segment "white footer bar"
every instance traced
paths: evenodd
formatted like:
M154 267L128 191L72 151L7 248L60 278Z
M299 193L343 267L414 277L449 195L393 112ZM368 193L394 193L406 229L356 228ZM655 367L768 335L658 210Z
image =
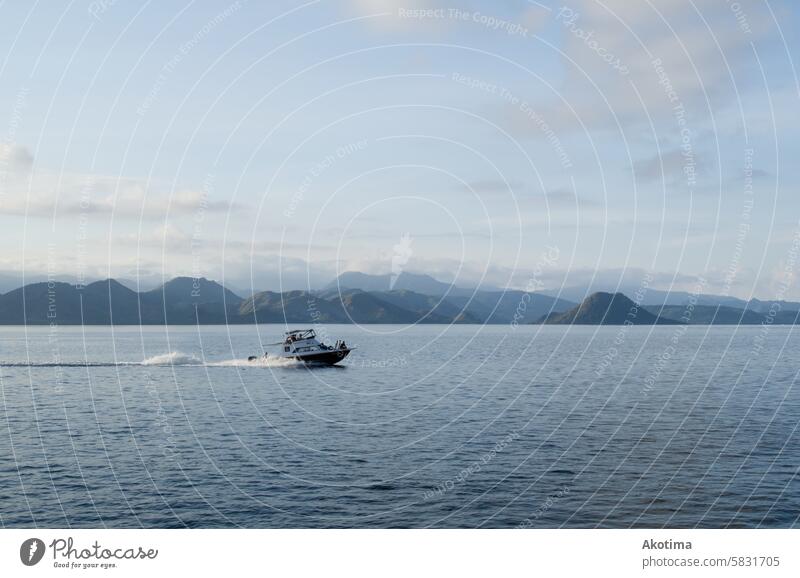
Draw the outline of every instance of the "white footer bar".
M298 576L389 577L418 578L422 576L575 576L800 576L800 534L798 530L98 530L0 530L0 576L88 575L93 576L185 576L195 572L203 576Z

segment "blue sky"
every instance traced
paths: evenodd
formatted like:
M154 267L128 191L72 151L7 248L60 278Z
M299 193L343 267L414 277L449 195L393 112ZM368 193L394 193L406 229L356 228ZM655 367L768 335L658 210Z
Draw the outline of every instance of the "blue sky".
M692 289L702 277L711 290L744 297L800 298L794 279L800 200L797 194L797 15L788 2L664 0L650 3L584 0L562 3L464 1L442 4L427 1L355 0L308 2L73 2L57 6L12 0L0 4L0 235L6 249L0 259L0 273L31 278L45 274L138 278L147 284L179 274L208 276L241 288L296 288L322 285L344 270L389 273L398 242L407 233L412 242L405 268L461 284L525 287L533 278L549 288L597 281L606 286L635 287L650 278L653 286ZM548 247L558 249L558 259L543 259Z

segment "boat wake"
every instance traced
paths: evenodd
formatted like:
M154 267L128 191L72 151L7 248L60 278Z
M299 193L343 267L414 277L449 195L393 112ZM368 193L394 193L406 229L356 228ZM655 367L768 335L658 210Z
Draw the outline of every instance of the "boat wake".
M133 361L107 362L85 361L17 362L0 362L0 367L21 367L25 368L48 367L118 367L141 366L158 366L219 367L254 367L258 368L301 367L305 365L295 360L276 357L269 358L260 357L251 361L247 359L234 359L219 361L205 361L191 354L176 351L167 353L156 355L139 362Z
M205 364L206 366L219 367L302 367L305 365L294 359L290 359L278 357L259 357L253 360L243 359L234 359L225 361L213 362L209 362Z
M141 365L147 366L156 365L179 365L202 366L203 364L202 360L190 354L186 354L179 352L169 352L171 353L162 354L151 357L141 362Z

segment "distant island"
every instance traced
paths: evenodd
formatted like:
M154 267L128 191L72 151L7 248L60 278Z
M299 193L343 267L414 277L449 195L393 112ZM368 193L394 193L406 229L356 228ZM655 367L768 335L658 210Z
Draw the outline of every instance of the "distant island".
M621 325L625 324L638 325L653 325L662 324L673 325L679 322L651 312L636 303L621 293L598 292L589 296L580 304L562 313L554 312L539 319L539 323L569 325L573 324L588 325Z
M177 277L154 289L138 292L111 278L84 285L53 281L33 283L0 295L0 325L163 325L285 323L309 325L317 323L402 324L422 323L437 324L561 324L605 325L736 324L754 325L766 322L765 301L744 301L710 295L694 298L690 308L685 294L653 292L654 301L637 304L622 293L594 292L578 303L546 292L456 287L424 275L404 273L391 280L389 276L345 273L324 288L312 291L258 292L243 298L215 281L204 278ZM800 311L800 303L780 302L779 312L770 314L771 324L796 324Z

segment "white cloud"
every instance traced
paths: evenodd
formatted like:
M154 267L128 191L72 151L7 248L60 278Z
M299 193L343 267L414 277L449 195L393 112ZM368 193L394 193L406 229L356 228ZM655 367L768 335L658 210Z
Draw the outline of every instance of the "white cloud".
M96 175L62 174L35 172L29 178L8 180L0 208L0 215L73 219L77 215L104 215L109 219L162 220L169 217L196 216L206 213L221 213L238 210L239 206L226 200L213 200L203 191L189 189L172 192L156 185L147 189L144 181L139 179L117 178Z
M695 156L688 159L680 149L663 150L662 154L636 160L632 167L635 176L640 182L647 183L657 181L662 181L668 184L675 184L682 180L685 181L687 177L686 172L689 167L695 172L706 170L705 164ZM690 160L692 165L687 164Z
M556 98L535 103L534 108L555 130L581 130L581 122L590 130L615 128L618 121L622 126L647 125L650 116L654 121L673 121L675 104L682 103L693 129L700 130L700 125L709 119L709 108L715 111L735 100L738 91L745 91L761 82L757 62L750 45L774 33L769 13L761 3L743 1L739 3L746 15L747 32L728 2L693 2L689 0L664 0L656 3L619 0L576 0L552 11L553 17L563 39L565 76L559 88L563 103ZM539 130L533 121L518 112L512 117L515 124L523 123L532 132Z
M373 16L382 14L383 16L379 18L371 19L370 23L383 28L397 28L411 23L410 19L398 18L398 14L401 10L412 9L418 9L427 7L427 2L423 0L350 0L349 3L352 11L360 16Z
M30 169L33 163L33 156L27 148L13 143L0 143L0 173L7 172L24 172Z

